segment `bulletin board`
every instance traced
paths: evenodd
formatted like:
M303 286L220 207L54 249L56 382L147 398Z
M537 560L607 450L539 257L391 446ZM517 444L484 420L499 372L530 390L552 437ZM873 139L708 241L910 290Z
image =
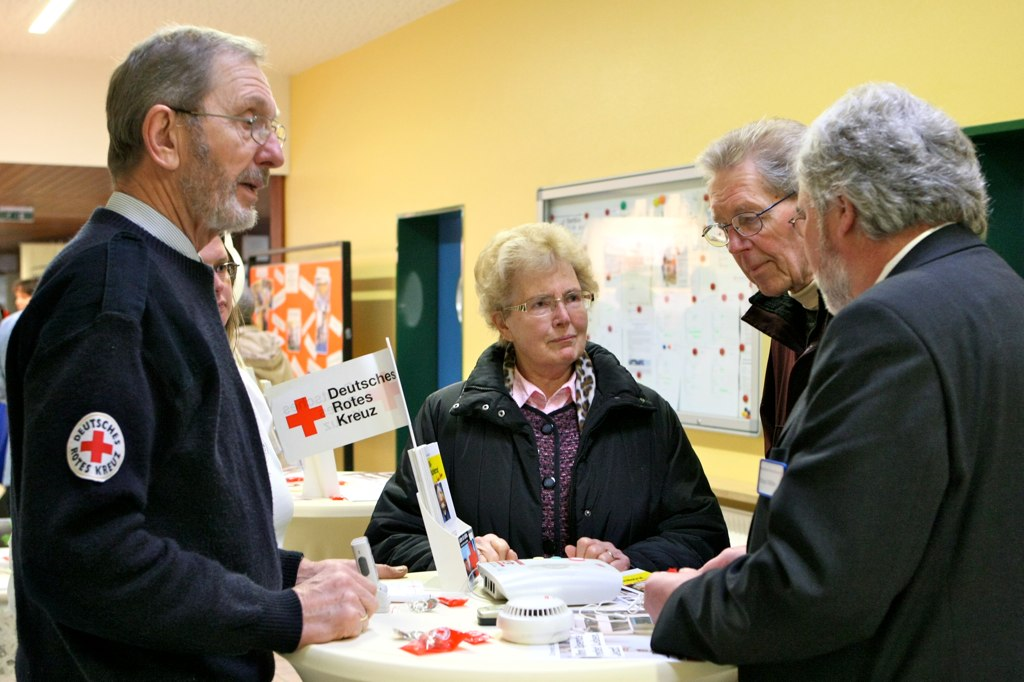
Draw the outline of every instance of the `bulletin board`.
M712 247L701 236L702 228L711 221L703 177L691 166L538 189L538 218L564 225L586 244L600 289L590 314L589 339L612 351L638 381L657 391L676 409L684 426L751 435L759 432L760 334L741 320L756 289L746 278L726 248Z
M274 250L248 255L248 281L254 297L254 313L252 323L259 328L277 335L282 340L282 349L297 377L352 358L350 242L335 243ZM310 249L321 249L332 246L338 248L340 258L323 261L254 264L257 258L267 255Z

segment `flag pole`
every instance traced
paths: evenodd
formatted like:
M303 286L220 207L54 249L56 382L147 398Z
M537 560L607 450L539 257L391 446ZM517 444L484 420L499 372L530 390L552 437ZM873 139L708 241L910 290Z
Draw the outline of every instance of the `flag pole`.
M416 441L413 425L413 422L409 414L407 403L404 396L404 392L398 370L396 361L391 342L389 337L385 337L387 348L391 358L392 363L395 368L395 374L402 406L406 417L409 433L409 437L412 443L413 448L419 447Z

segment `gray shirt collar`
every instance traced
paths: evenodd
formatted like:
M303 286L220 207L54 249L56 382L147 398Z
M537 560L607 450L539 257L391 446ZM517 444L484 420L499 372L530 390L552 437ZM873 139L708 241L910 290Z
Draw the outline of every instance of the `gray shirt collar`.
M124 193L115 191L108 200L106 208L123 216L138 225L152 236L190 259L202 262L195 247L181 229L149 205Z

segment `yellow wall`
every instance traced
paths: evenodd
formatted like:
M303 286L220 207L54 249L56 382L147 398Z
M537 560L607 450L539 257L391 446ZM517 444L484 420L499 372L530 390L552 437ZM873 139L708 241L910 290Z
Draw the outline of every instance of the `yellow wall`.
M894 80L940 106L965 126L1024 118L1024 89L1019 84L1024 65L1024 5L1015 2L929 3L876 0L857 2L636 0L462 0L361 48L296 76L291 81L292 128L286 216L288 244L350 239L356 279L394 277L396 216L443 207L464 205L466 269L494 231L535 219L535 198L538 187L691 163L706 143L729 129L765 115L781 115L809 122L849 87L867 80ZM689 432L708 472L721 479L753 480L761 439ZM465 371L492 337L480 318L470 277L466 285Z
M340 58L289 79L269 73L288 130L286 214L289 246L346 238L353 243L356 353L379 349L392 328L396 221L399 214L464 205L467 268L488 238L499 229L534 219L537 187L686 164L715 136L762 115L781 115L809 121L851 85L868 80L894 80L944 108L965 126L1024 118L1024 42L1018 37L1024 16L1022 3L993 1L929 4L917 0L801 1L581 0L462 0ZM106 151L103 105L109 74L123 55L96 62L61 59L23 59L0 53L0 83L9 101L0 111L0 162L104 166ZM757 458L760 439L689 431L708 471L721 478L751 479ZM465 367L492 338L476 314L471 280L466 285ZM357 467L388 467L393 437L357 444Z

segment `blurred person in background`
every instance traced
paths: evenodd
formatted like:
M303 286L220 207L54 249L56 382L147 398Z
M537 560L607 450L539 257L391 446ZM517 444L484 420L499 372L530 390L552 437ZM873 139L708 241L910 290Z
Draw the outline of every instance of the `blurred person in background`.
M220 317L234 352L234 360L246 390L256 421L262 446L262 452L267 465L272 501L274 529L278 547L282 547L287 527L294 513L294 502L286 482L273 431L273 420L268 404L252 372L244 364L237 350L237 330L240 325L240 317L233 301L233 286L238 273L239 265L229 253L223 236L217 236L199 252L200 259L214 270L214 288Z
M269 381L273 385L293 379L295 375L288 358L283 351L283 340L272 332L259 329L253 322L255 310L254 299L251 288L246 285L242 289L236 305L239 321L234 340L235 348L247 367L251 368L257 379Z

